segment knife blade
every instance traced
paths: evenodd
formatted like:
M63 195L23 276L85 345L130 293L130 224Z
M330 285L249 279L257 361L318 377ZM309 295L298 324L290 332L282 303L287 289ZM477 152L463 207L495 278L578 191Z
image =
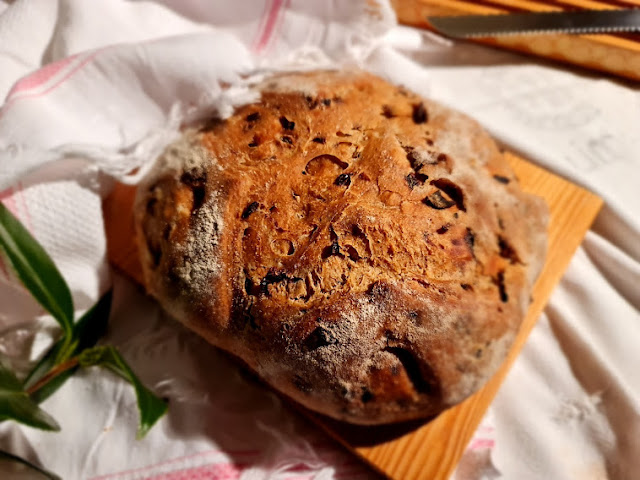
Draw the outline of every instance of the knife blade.
M575 34L590 34L599 33L640 31L640 9L619 9L617 10L588 10L568 12L542 12L484 15L440 16L431 16L427 18L432 27L442 34L454 38L469 38L511 35L566 33Z

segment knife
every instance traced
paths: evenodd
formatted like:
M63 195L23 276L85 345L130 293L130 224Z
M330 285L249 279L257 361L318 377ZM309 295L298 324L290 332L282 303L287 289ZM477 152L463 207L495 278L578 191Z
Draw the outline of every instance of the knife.
M544 12L483 15L441 16L431 16L427 18L432 27L442 34L454 38L467 38L512 35L567 33L574 34L590 34L610 32L623 32L640 31L640 9L620 9L616 10L589 10L566 12Z

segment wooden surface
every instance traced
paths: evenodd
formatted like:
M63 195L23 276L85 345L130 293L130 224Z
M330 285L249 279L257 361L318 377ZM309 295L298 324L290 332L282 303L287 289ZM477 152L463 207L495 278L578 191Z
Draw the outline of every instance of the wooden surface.
M507 36L477 39L472 41L522 52L609 73L634 80L640 80L640 33L622 33L620 34L574 35L561 34L543 35ZM391 0L401 23L422 28L430 28L426 16L477 14L491 14L513 12L535 12L592 9L640 8L640 0L595 1L591 0L536 0L492 0L475 1L453 0Z
M550 207L549 249L544 269L534 288L532 304L509 356L499 371L482 390L459 405L430 420L396 426L380 427L359 427L351 426L306 412L309 417L336 439L363 458L379 471L392 478L405 480L418 479L448 479L516 357L522 348L539 315L600 208L602 203L598 197L575 185L512 155L506 154L525 190L543 196ZM132 187L118 185L104 203L108 255L111 263L140 283L140 267L133 242L133 230L131 208L134 192Z

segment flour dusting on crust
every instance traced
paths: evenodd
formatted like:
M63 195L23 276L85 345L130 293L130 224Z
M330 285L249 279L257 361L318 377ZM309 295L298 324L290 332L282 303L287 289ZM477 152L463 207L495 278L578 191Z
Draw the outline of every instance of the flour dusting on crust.
M136 207L136 227L147 289L178 319L213 343L238 357L271 386L310 409L359 425L389 423L434 415L466 398L486 382L504 359L526 311L533 282L542 265L546 242L547 208L540 199L524 193L495 143L474 120L366 73L352 70L278 74L254 86L261 100L238 108L233 115L185 133L181 140L169 147L139 191Z

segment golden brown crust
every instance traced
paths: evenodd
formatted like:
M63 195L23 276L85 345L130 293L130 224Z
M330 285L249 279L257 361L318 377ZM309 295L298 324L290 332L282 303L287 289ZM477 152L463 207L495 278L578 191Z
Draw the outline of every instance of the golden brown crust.
M181 140L168 149L149 178L140 186L136 209L137 233L147 288L174 316L215 344L238 356L271 385L309 408L352 423L379 424L433 415L469 396L493 374L504 357L528 306L531 284L540 269L545 247L546 207L540 199L524 194L492 139L470 118L362 72L314 72L276 76L255 87L262 92L261 102L240 108L231 118L185 134Z

